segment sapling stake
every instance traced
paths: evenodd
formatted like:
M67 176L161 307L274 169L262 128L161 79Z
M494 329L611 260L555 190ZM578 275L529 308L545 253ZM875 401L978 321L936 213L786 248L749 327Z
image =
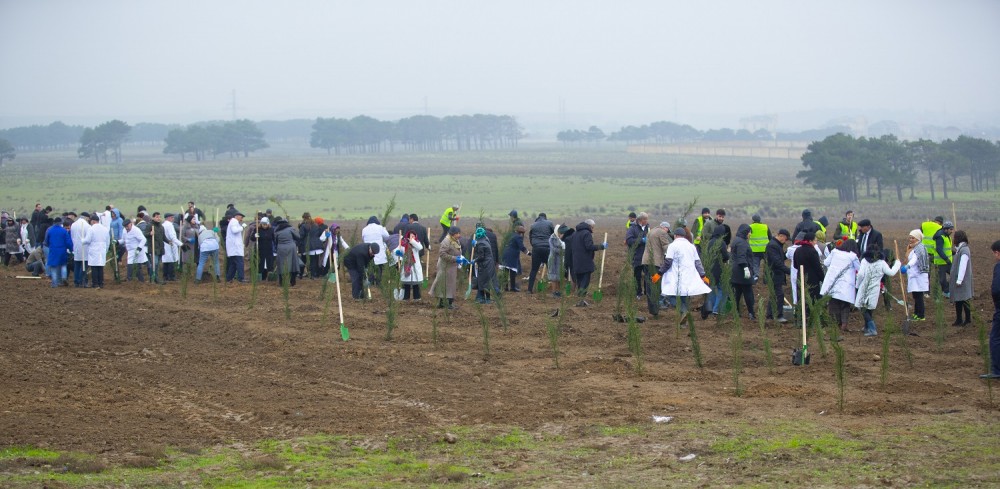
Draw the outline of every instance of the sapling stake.
M470 298L472 290L472 279L473 267L470 263L468 278L468 286L464 296L467 301ZM475 257L475 248L473 248L471 254L471 261L473 261Z
M350 337L348 328L346 326L344 320L342 305L341 293L339 281L339 273L334 273L334 280L336 288L338 305L338 311L340 318L340 328L341 336L343 341L348 341ZM331 260L332 258L332 252L331 254Z
M903 274L899 274L900 287L902 298L902 304L904 308L904 318L901 327L902 335L917 335L911 332L911 325L906 298L906 293ZM897 259L899 258L898 244L898 240L893 240Z

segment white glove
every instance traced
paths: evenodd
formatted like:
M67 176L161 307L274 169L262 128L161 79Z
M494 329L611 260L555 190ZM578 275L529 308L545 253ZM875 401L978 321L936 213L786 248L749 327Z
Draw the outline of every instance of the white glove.
M242 223L242 228L245 229L249 226L248 225L247 223Z
M751 277L751 273L749 268L745 268L744 273L744 278L749 280Z

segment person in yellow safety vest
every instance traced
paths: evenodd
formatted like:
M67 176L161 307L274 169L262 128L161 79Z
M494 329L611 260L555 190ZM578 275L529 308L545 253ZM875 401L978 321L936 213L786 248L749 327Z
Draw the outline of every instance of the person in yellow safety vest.
M694 236L694 243L700 250L700 246L705 225L706 222L711 221L711 213L710 209L706 207L701 210L701 215L696 220L692 232Z
M626 223L626 229L628 229L636 222L637 216L635 212L630 212L628 216L628 219Z
M767 243L773 238L767 225L761 222L761 216L755 213L752 217L752 223L750 226L751 231L748 237L748 241L752 254L751 258L754 282L755 284L759 276L760 264L761 260L765 257Z
M944 221L944 217L938 216L932 220L923 222L920 229L923 234L923 238L922 242L928 254L929 258L934 259L936 256L934 237L941 228Z
M448 236L448 231L460 218L458 214L460 207L461 206L457 204L450 207L446 208L439 222L443 231L440 241L444 241L444 238Z
M826 216L822 216L815 222L818 227L818 230L827 235L827 228L829 224L829 220Z
M938 266L938 277L942 292L945 297L950 297L949 281L952 264L952 257L953 253L951 237L954 227L950 221L944 221L941 229L936 232L933 238L935 245L935 251L933 259L933 263Z
M854 214L853 210L848 210L845 214L844 219L839 224L839 231L836 237L839 239L844 236L848 236L852 240L856 240L858 227L857 223L854 220Z

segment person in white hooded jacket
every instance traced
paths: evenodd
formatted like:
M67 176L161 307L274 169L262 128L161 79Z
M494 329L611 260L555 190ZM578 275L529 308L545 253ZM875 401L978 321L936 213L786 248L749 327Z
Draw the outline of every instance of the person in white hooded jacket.
M662 277L661 290L661 295L665 297L681 297L678 306L683 316L688 310L688 298L699 295L708 294L711 290L707 284L707 278L696 248L693 243L687 240L687 233L685 229L680 227L675 230L675 240L667 247L663 264L659 269L659 277L655 274L653 279L658 280Z
M375 275L374 280L371 280L372 284L379 284L384 266L388 262L388 258L386 254L386 244L391 237L385 227L380 224L379 219L375 216L371 216L368 220L366 225L361 232L361 238L364 243L376 243L379 247L378 251L374 256L373 263L375 266Z
M875 245L869 245L867 250L864 254L860 269L857 276L858 289L855 301L855 306L862 311L865 321L864 336L877 336L876 326L872 317L872 311L877 308L883 276L894 276L899 270L901 266L900 260L896 260L891 268L882 257L881 250Z
M856 277L861 265L858 257L856 243L849 239L845 241L838 240L836 246L824 260L824 265L827 269L820 291L820 295L828 295L832 297L828 305L829 313L837 322L842 331L848 331L848 323L850 311L856 299Z
M907 276L907 290L911 295L914 304L911 320L920 321L925 320L925 313L924 294L929 291L929 274L931 262L926 249L922 243L923 233L918 229L914 229L908 235L908 246L905 254L907 261L905 265L901 267L900 272Z
M164 281L176 281L176 265L180 258L180 247L184 244L178 238L174 222L176 217L172 212L164 215L165 221L163 225L164 235L164 253L162 257Z
M134 274L139 282L143 282L144 280L142 273L144 266L148 261L146 252L147 244L146 238L138 227L134 224L132 219L124 220L124 226L121 239L119 241L125 248L126 261L128 269L126 280L131 280Z

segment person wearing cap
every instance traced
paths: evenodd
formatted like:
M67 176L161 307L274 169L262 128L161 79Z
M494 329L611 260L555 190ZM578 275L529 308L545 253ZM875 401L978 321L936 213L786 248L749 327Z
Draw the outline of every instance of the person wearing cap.
M945 219L941 216L937 216L930 220L923 222L920 227L923 237L923 244L929 256L932 260L936 257L936 246L933 238L942 227Z
M576 225L576 230L572 237L569 245L572 253L572 270L577 288L577 294L581 296L585 295L590 283L591 276L595 269L594 255L596 251L607 249L609 243L594 244L593 239L593 230L595 223L592 219L588 219Z
M971 257L967 233L963 230L955 231L954 238L955 251L950 274L950 297L955 306L957 316L953 326L966 326L971 324L971 309L970 302L973 296L973 283Z
M223 236L228 236L227 231L227 227L231 219L238 214L242 214L235 206L233 203L229 203L220 224L219 225ZM226 243L228 248L228 237ZM242 228L240 231L242 232Z
M838 224L838 237L847 236L851 239L856 241L858 226L857 222L854 221L854 210L847 210L843 219Z
M858 222L859 228L858 240L857 240L859 255L862 256L866 253L868 249L873 247L883 251L884 246L882 233L874 229L870 219L863 219Z
M43 242L44 246L48 250L46 254L46 271L51 280L51 287L57 287L61 284L65 283L67 278L67 264L69 260L69 256L73 249L73 244L71 235L69 231L64 225L62 218L55 218L52 224L47 230Z
M685 237L693 243L693 234L689 228L687 222L685 218L682 217L677 219L673 228L674 233L675 231L682 229L685 231ZM729 230L728 225L724 229Z
M226 240L226 282L228 283L235 279L240 283L245 283L244 266L244 259L245 251L243 237L243 233L246 227L243 221L245 216L242 212L237 211L231 216L225 232Z
M435 297L439 298L438 308L456 309L454 298L457 290L458 270L460 266L471 263L462 255L461 238L461 229L457 226L450 226L448 230L448 234L439 245L435 279L431 285L431 289Z
M907 276L907 290L911 295L914 307L910 320L919 321L925 320L925 313L924 294L929 291L929 276L931 261L923 243L923 235L919 229L913 229L908 236L908 245L905 253L906 263L901 267L900 272Z
M376 243L369 243L363 242L356 245L349 250L345 256L344 265L349 273L352 284L352 297L357 300L363 299L365 296L364 292L366 287L371 286L366 276L368 266L380 252L380 246Z
M300 240L300 235L296 229L285 218L279 217L274 220L275 259L276 269L278 276L277 284L280 286L283 282L287 282L290 286L294 287L296 283L296 278L299 272L299 259L297 255L297 244Z
M440 241L444 241L448 237L449 229L453 226L455 226L460 219L459 213L460 205L456 204L445 209L439 221L442 228L442 233Z
M769 291L772 298L769 302L766 314L766 319L777 319L778 323L786 324L787 320L784 316L784 287L786 283L785 276L790 274L791 270L785 263L785 257L784 244L788 241L790 232L782 227L769 241L765 249L765 270L767 283L771 290Z
M792 234L796 237L801 233L808 233L813 235L815 239L815 233L819 230L819 226L817 222L813 220L811 209L804 209L801 214L802 216L802 220L796 224Z
M692 232L694 238L693 242L699 250L699 254L701 251L701 246L702 240L705 230L705 224L711 221L711 212L708 207L704 207L701 211L701 213L695 220ZM711 237L711 229L709 229L707 237Z
M546 213L539 213L535 221L531 226L528 236L532 251L531 256L531 265L528 280L528 292L533 294L536 276L542 264L547 262L550 256L551 250L549 243L550 238L555 231L555 226L553 222L548 219Z
M651 292L644 277L644 272L645 268L642 263L645 256L649 230L648 219L648 214L645 212L640 212L637 217L635 222L626 230L625 245L627 248L627 254L631 254L636 296L637 299Z
M512 209L508 214L510 221L510 233L519 225L524 226L523 220L519 218L518 210Z
M660 294L654 294L654 283L652 279L662 265L667 248L672 240L670 236L670 223L664 220L659 225L650 229L646 236L645 250L641 258L641 265L647 268L644 277L647 292L646 296L648 312L654 316L658 315L660 307Z
M941 229L937 230L933 237L934 246L933 263L938 268L938 278L942 293L946 297L950 297L950 276L952 268L952 258L953 252L951 235L954 230L953 224L949 221L944 221Z
M633 211L628 214L628 217L626 223L626 229L628 229L636 222L637 218L637 214Z
M682 322L686 319L690 297L707 294L711 291L708 278L694 244L688 240L688 233L686 229L679 228L674 230L674 241L667 247L663 263L658 270L659 280L661 280L661 296L680 298L678 307L682 314L681 318ZM707 303L702 306L703 311L708 307Z
M772 238L770 230L767 224L763 223L759 214L753 214L750 226L750 233L747 239L752 253L752 262L754 282L756 281L760 273L760 263L765 257L766 248L768 243Z
M176 281L176 266L180 258L180 247L184 244L178 238L176 228L174 227L175 215L171 213L164 214L165 223L162 227L164 232L164 253L162 257L163 269L163 281Z
M134 275L138 282L144 282L144 277L142 271L148 260L146 252L147 240L145 236L131 219L124 220L123 234L120 241L125 250L127 270L126 280L131 281Z
M110 230L101 223L101 216L97 213L93 213L90 218L90 225L83 239L83 243L87 251L87 264L90 269L91 280L90 283L93 288L100 289L104 287L104 267L106 263L108 250L110 243Z
M564 273L566 244L564 240L565 234L571 229L565 225L560 225L553 231L548 240L549 253L546 271L550 290L555 297L560 297L562 294L562 281L565 277Z
M74 287L87 287L88 283L86 273L86 259L87 257L86 248L83 242L84 237L90 226L90 214L87 212L82 212L78 218L73 212L72 214L75 220L72 224L70 230L74 246L73 249L73 269Z

